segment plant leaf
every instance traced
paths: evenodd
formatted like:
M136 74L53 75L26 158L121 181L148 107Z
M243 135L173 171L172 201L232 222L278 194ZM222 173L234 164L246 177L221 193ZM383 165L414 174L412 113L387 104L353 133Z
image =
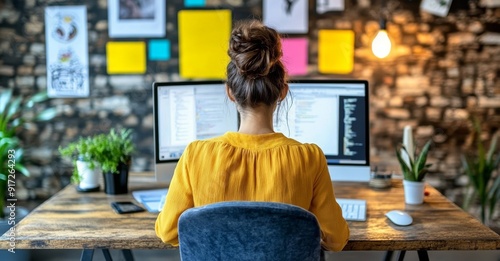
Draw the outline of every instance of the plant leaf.
M24 175L29 177L30 175L29 171L28 170L24 165L18 163L15 165L15 169L22 173Z
M403 148L399 148L402 146L398 146L396 149L396 155L403 173L404 179L411 181L415 181L414 177L411 172L411 166L408 166L406 162L403 158L401 154L401 151L407 151Z
M11 102L9 106L6 118L6 119L8 122L10 118L19 111L19 108L22 100L21 97L18 97L11 101Z
M466 210L470 210L469 209L471 205L471 203L476 197L476 190L472 188L471 190L469 186L467 190L464 194L464 198L465 196L462 206L462 208Z
M491 162L494 154L496 150L498 137L498 133L497 133L493 135L492 144L491 142L490 147L487 154L486 159L489 162Z
M11 89L7 89L0 92L0 114L3 114L7 107L7 105L10 100L12 95L12 91Z
M421 181L424 178L425 174L424 172L422 175L422 170L426 169L426 163L428 152L432 143L432 140L428 140L430 141L427 141L419 155L415 163L415 167L414 172L416 175L416 177L417 181Z
M45 121L53 119L56 115L57 117L57 109L55 108L49 108L36 115L35 120L40 121Z
M36 102L36 103L45 101L49 99L47 91L42 91L34 95L30 98L30 100Z
M46 91L42 92L40 92L32 96L26 103L26 107L28 108L32 108L36 102L37 103L42 102L47 100L48 99L48 95Z

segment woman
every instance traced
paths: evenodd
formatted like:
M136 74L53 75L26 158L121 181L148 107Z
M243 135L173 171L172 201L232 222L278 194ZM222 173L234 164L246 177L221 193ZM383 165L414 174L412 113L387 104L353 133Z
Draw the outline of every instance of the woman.
M273 113L288 93L286 71L281 60L282 54L280 37L276 31L256 21L239 24L232 32L228 53L231 59L227 67L227 76L226 91L229 99L235 103L241 117L241 123L238 132L228 132L220 137L192 142L185 150L177 165L164 206L156 221L156 232L163 242L178 246L177 224L180 214L187 209L217 202L237 200L282 202L299 206L312 212L318 219L322 233L322 245L326 250L339 251L346 245L349 235L349 230L346 222L342 217L340 208L335 199L325 157L320 148L314 144L303 144L273 131Z

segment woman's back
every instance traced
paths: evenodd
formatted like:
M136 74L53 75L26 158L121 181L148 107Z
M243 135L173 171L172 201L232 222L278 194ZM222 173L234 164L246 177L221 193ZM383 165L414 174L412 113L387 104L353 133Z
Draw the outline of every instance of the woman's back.
M333 189L324 155L317 145L311 144L302 144L279 133L252 135L232 132L228 132L223 136L209 140L192 142L187 148L178 164L168 192L164 209L159 215L156 224L156 233L163 241L174 245L178 245L177 232L177 220L185 209L201 206L216 202L237 200L281 202L296 205L308 210L316 216L320 224L323 235L323 245L329 250L340 251L346 243L349 236L349 230L346 222L342 217L341 210L334 197Z
M276 133L257 135L249 135L232 132L227 132L224 136L204 141L198 141L191 144L187 150L186 159L188 161L190 182L193 192L194 205L198 206L221 201L240 200L263 201L274 201L297 205L306 209L310 207L315 182L323 171L327 174L321 150L314 144L302 144L294 140L286 138L282 133ZM195 151L196 155L191 154L190 151Z

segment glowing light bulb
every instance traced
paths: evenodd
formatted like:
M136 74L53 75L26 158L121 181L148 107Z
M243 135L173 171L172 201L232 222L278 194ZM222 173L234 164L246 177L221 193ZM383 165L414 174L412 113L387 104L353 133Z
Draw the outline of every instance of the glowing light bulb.
M379 31L376 36L373 40L372 45L372 51L375 56L379 58L384 58L388 56L391 50L392 45L386 30L379 30Z

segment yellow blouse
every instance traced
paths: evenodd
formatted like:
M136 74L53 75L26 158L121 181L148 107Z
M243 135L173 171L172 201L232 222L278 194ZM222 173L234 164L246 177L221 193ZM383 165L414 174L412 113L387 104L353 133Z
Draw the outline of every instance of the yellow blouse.
M322 244L324 248L334 251L341 251L349 239L349 229L347 223L341 215L341 209L335 199L333 189L324 154L316 144L302 144L279 133L256 135L251 135L234 132L228 132L220 137L192 142L183 153L179 161L169 188L164 207L157 218L155 226L156 234L163 242L178 246L178 239L177 222L181 213L187 209L221 201L230 201L235 200L281 202L299 206L312 212L318 219L322 233Z

